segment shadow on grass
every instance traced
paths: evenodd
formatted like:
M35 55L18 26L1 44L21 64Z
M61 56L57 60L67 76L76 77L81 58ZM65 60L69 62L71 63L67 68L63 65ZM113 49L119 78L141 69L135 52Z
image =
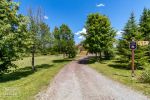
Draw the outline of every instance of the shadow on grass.
M130 68L127 64L123 63L118 60L114 60L113 62L112 60L112 63L107 65L110 67L112 67L118 69L130 70Z
M55 63L59 63L73 61L70 59L62 59L60 60L54 60L51 62Z
M130 68L126 65L124 64L114 63L112 64L108 64L109 67L112 67L118 69L130 70Z
M119 74L112 74L114 75L124 77L129 77L131 76Z
M32 74L37 72L38 71L42 70L43 69L47 69L51 67L53 67L53 65L45 64L40 64L42 65L37 65L35 66L36 70L37 71L32 71L32 67L30 66L29 66L22 68L18 69L14 72L8 73L9 74L4 74L4 75L0 77L0 83L5 82L18 80L24 77L26 77Z
M89 56L87 57L82 59L77 62L80 64L91 64L96 62L97 61L95 57L96 56Z
M118 69L131 70L131 65L125 64L125 63L118 60L114 60L113 62L112 60L112 64L108 64L109 67L112 67ZM141 66L135 66L135 70L143 70L145 69Z

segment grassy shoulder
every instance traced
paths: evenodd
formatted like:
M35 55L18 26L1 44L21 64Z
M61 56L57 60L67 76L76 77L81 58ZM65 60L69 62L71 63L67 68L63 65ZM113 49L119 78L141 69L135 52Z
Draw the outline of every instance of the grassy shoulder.
M31 69L31 58L29 57L27 57L22 60L15 62L18 66L19 66L15 72L4 75L0 80L0 99L5 100L32 100L34 96L35 95L40 91L43 89L45 89L53 78L60 70L66 64L71 60L64 60L63 57L59 56L41 56L35 58L36 72L33 72Z
M150 84L148 84L140 82L139 81L138 79L143 71L144 70L137 70L135 71L136 75L136 78L133 79L131 76L131 70L125 69L112 61L105 61L100 63L98 62L97 62L89 64L91 67L95 69L99 72L105 75L114 80L124 84L130 87L135 90L141 91L144 94L148 96L150 96Z

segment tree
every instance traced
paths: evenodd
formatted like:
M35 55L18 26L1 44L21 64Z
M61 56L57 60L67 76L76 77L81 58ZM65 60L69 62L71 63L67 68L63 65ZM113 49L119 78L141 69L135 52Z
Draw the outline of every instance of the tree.
M30 34L30 40L31 44L29 48L30 52L31 50L32 56L32 70L35 71L35 69L34 62L35 64L34 60L35 54L37 49L40 44L40 40L39 42L41 36L40 31L40 29L41 31L40 26L42 22L42 18L40 17L42 17L41 10L39 7L36 13L33 13L32 9L30 8L28 12L28 16L30 21L28 27L29 25L28 30Z
M29 33L27 31L27 18L24 16L20 14L17 14L17 12L19 9L19 4L15 2L7 0L1 0L0 3L0 22L0 74L1 74L9 70L10 67L15 67L17 66L13 64L12 61L15 61L21 58L25 51L25 49L28 44L28 37Z
M132 40L133 37L135 41L137 41L142 40L142 36L140 32L139 34L138 28L139 29L138 25L136 23L134 13L131 13L131 15L129 19L124 28L124 30L123 34L122 39L120 39L118 47L118 49L120 56L120 62L128 64L128 69L131 64L131 50L129 48L129 44ZM138 46L137 45L137 49L135 51L135 65L137 68L142 67L145 63L146 60L144 59L146 59L144 55L145 55L144 49L146 48Z
M42 54L44 54L44 55L48 53L48 49L49 49L51 45L50 46L51 36L50 29L48 25L46 23L42 22L40 24L40 43L41 47L40 45L39 48Z
M144 40L149 41L150 39L150 10L145 8L144 9L142 15L140 19L140 25L139 23L140 27L140 31L142 34L144 38Z
M67 25L63 24L60 26L59 32L61 33L59 35L61 43L61 50L64 55L64 57L67 56L70 58L75 57L76 53L75 47L74 36L71 30Z
M145 8L144 9L142 15L140 19L140 25L139 23L140 27L140 33L142 33L143 40L148 41L150 42L150 10ZM147 52L148 50L147 54L149 57L150 60L150 44L147 48Z
M55 40L55 49L60 55L62 51L61 50L61 36L59 35L61 35L58 27L55 27L53 33Z
M95 53L97 57L98 53L101 60L102 56L102 52L105 52L105 54L106 58L110 56L106 56L107 55L111 54L110 53L110 47L113 47L113 43L115 35L116 34L114 30L112 29L109 19L105 16L98 13L94 13L96 14L91 14L89 15L85 25L87 32L85 43L87 43L86 47L87 47L89 52L94 53Z
M104 55L107 60L109 60L116 55L115 54L114 42L116 42L115 38L116 34L116 32L112 27L109 32L110 33L106 33L108 34L106 42L106 48L104 50Z

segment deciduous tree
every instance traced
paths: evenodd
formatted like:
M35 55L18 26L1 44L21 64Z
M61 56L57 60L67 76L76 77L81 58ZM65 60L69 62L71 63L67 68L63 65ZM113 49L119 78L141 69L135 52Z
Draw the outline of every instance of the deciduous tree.
M97 55L99 54L100 60L102 57L102 52L104 53L106 58L108 57L109 58L110 53L111 49L109 48L113 48L113 43L115 35L116 34L114 30L112 29L111 24L108 18L105 16L98 13L94 13L96 14L90 14L87 19L86 24L85 26L87 30L87 34L85 35L86 39L86 41L89 52L94 53Z
M28 45L28 35L29 35L27 31L27 18L24 16L20 14L17 14L17 12L19 9L19 4L15 2L7 0L0 0L0 74L1 74L7 71L11 67L17 67L11 62L14 61L15 61L22 57L23 53L24 54L26 46Z

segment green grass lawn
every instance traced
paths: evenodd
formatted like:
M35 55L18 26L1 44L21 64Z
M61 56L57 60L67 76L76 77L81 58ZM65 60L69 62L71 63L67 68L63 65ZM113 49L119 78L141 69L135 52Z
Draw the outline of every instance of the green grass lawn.
M46 88L50 82L53 78L65 64L66 64L71 60L62 60L64 59L60 56L41 56L35 58L36 72L33 72L31 68L31 57L27 57L22 60L14 62L15 63L19 66L15 72L4 75L0 80L0 100L30 100L34 99L34 96L40 91Z
M138 78L139 78L143 70L137 70L135 71L136 75L136 77L134 78L131 77L131 70L129 70L118 65L119 64L114 63L114 61L106 61L99 63L97 62L93 63L89 63L90 66L95 69L99 72L103 74L116 81L120 81L119 82L124 84L130 87L135 90L141 91L144 94L150 96L150 84L143 83L139 82Z

